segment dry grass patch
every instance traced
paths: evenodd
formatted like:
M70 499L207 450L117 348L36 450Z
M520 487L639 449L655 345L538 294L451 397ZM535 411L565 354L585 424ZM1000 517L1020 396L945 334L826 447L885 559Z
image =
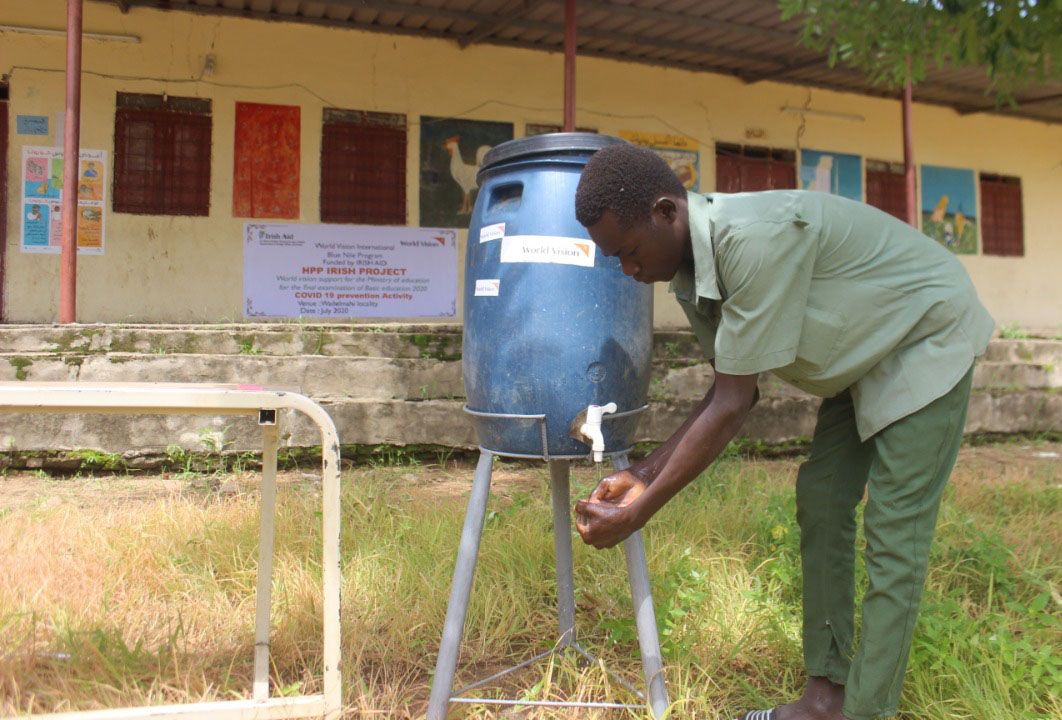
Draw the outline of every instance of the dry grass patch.
M23 474L0 479L0 715L247 697L250 690L258 521L257 478L245 474L218 491L225 478L195 476L52 479ZM944 507L903 703L905 718L1062 718L1061 625L1062 479L1056 446L965 448ZM786 700L802 686L798 534L792 512L796 460L748 461L729 456L692 486L647 527L647 548L671 695L678 717L729 718L740 710ZM365 468L343 473L343 606L345 703L356 717L414 718L424 715L472 467L452 465ZM547 468L498 462L457 681L474 681L551 646L556 626ZM273 678L275 692L308 693L320 691L320 492L313 474L283 473L279 493L274 587ZM597 552L575 541L579 641L632 684L642 683L624 565L619 551ZM608 680L602 668L557 655L486 692L527 699L630 699L628 693ZM472 706L454 710L465 717L574 718L631 716L622 711L501 710ZM598 467L576 466L572 493L586 494L603 472Z

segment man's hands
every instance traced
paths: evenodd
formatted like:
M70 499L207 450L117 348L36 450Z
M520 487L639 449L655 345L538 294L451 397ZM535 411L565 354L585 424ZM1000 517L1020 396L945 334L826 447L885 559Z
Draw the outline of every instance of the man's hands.
M621 470L601 480L588 499L575 504L576 526L584 542L592 545L598 549L603 549L615 546L641 527L637 515L630 506L645 490L646 484L632 473L626 470Z
M621 542L644 525L666 503L715 459L737 432L758 397L757 375L731 375L717 371L714 385L678 430L648 456L627 470L616 472L600 482L588 500L576 504L577 526L583 541L599 549L611 547Z

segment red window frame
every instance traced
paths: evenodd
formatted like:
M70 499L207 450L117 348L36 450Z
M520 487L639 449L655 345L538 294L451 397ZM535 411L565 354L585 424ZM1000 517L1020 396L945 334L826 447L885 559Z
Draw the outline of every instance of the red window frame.
M796 154L792 150L725 143L716 143L716 192L742 192L783 189L796 189Z
M1024 256L1023 231L1023 213L1021 183L1020 179L1016 177L980 173L982 251L984 255L1017 256Z
M212 123L210 99L184 98L118 92L115 118L114 169L112 207L115 212L138 214L190 216L208 216L210 199Z
M907 223L907 197L906 192L905 169L903 164L869 159L866 162L866 203L892 215Z
M344 223L390 225L405 225L407 221L406 188L407 129L405 115L325 108L322 130L320 215L322 223Z

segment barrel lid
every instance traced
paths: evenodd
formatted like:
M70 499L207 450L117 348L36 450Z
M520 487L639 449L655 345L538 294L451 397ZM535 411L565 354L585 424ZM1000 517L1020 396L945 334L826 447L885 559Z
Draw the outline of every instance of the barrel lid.
M504 142L494 147L485 154L480 171L518 159L525 159L529 157L547 155L588 155L610 145L625 143L626 141L616 137L594 133L570 132L572 133L554 133L531 136Z

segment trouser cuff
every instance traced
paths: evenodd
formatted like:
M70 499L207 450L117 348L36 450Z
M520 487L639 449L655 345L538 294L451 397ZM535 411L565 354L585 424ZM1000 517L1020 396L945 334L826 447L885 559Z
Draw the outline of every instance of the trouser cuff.
M808 677L825 677L833 683L842 686L846 685L848 680L848 670L841 671L836 669L832 670L824 667L816 667L806 666L805 670Z
M877 720L890 717L896 714L896 709L870 713L851 710L846 706L842 708L842 713L847 720Z

